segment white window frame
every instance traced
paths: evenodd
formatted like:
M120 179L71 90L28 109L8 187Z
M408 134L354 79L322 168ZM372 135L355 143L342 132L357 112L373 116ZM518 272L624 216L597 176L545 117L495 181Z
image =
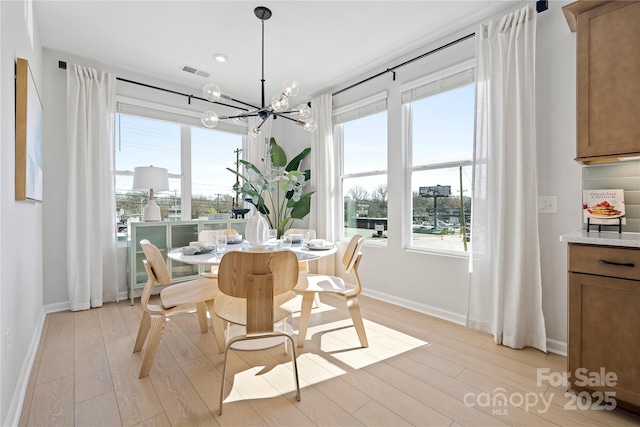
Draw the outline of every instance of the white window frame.
M181 220L186 221L191 219L192 176L191 171L191 127L198 127L205 128L200 122L200 114L196 112L128 97L117 95L116 100L118 104L116 114L121 114L149 119L155 119L180 125L180 138L181 174L168 174L168 178L180 179L181 187ZM247 152L248 139L246 126L239 126L232 123L221 123L215 131L220 131L238 134L242 137L243 154ZM115 170L114 176L133 176L133 171ZM120 106L140 111L140 115L130 112L120 112Z
M412 122L413 118L411 106L413 101L402 102L403 137L405 150L406 166L404 179L405 185L405 192L404 196L405 208L405 249L415 251L468 258L470 252L425 247L409 244L412 240L413 226L413 208L412 175L416 172L429 170L448 169L458 167L473 166L473 159L439 163L414 165L412 156L413 148ZM470 70L475 74L475 59L460 63L448 68L421 78L410 83L403 85L400 89L401 96L407 92L425 85L440 81L450 76ZM455 88L441 90L429 96L455 89ZM427 96L415 100L427 98Z
M388 112L388 92L384 91L353 103L344 106L336 109L332 112L333 122L334 141L338 149L337 157L338 163L338 179L339 183L338 196L340 201L338 210L340 231L337 236L339 240L344 240L345 215L344 202L344 181L347 179L382 175L386 175L388 180L388 169L376 170L346 174L344 172L344 123L348 122L384 111ZM387 242L377 242L370 238L366 238L365 243L383 246L387 246ZM373 106L377 104L383 100L385 104L385 109L377 109ZM340 120L340 116L349 118ZM387 151L388 149L388 137L387 139Z

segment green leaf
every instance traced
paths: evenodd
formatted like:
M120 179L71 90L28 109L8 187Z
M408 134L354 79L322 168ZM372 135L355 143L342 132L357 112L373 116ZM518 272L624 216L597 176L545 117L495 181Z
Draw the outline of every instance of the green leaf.
M311 195L315 192L310 192L302 195L298 202L294 202L293 207L291 211L290 217L296 219L302 219L310 213L311 201Z
M262 173L255 165L250 162L243 160L239 160L239 162L243 164L247 168L253 171L259 175L260 177L264 177ZM249 180L240 174L239 175L244 179L248 181ZM237 173L233 170L229 168L226 169L228 169L235 173Z
M272 165L275 167L283 167L287 165L287 160L286 155L284 151L276 142L275 138L272 137L270 140L270 154Z
M288 164L285 169L287 172L291 171L298 170L300 164L302 160L303 159L308 155L312 148L308 147L307 147L299 154L293 159Z
M243 179L244 181L248 181L248 179L239 172L236 172L236 170L227 167L226 169L233 173L234 175L238 176L238 177Z

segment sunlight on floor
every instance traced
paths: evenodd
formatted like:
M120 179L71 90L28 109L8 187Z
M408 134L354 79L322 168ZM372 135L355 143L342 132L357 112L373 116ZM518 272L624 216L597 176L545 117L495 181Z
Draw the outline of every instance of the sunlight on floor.
M318 324L318 316L331 315L336 309L330 305L323 304L318 308L314 309L304 348L297 348L298 354L297 360L301 390L309 386L334 380L353 371L393 358L420 347L430 345L427 342L370 321L364 320L369 342L369 348L362 348L350 318L331 321ZM264 353L260 356L250 355L257 352L236 352L228 357L239 357L251 364L252 359L260 364L234 373L229 379L233 385L228 387L225 403L249 399L270 399L280 396L294 397L295 386L290 356L285 356L281 345L264 351L272 355L272 364L265 364Z

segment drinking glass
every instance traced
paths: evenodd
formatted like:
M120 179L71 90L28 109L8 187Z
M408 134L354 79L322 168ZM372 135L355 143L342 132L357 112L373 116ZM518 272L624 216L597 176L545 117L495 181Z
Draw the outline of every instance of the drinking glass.
M281 247L284 248L291 248L292 242L292 240L291 235L283 235L282 238L281 243Z
M271 240L272 241L277 239L277 229L269 229L269 240Z
M216 254L223 254L226 252L227 246L227 236L223 233L219 233L221 234L216 234Z
M305 247L306 247L309 242L310 238L310 234L309 231L304 231L302 237L302 246Z

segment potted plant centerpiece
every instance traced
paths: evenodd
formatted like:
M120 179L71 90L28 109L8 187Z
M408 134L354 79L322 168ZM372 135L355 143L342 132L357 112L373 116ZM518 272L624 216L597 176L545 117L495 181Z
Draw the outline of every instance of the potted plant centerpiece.
M244 200L251 203L267 220L270 228L277 229L277 237L280 238L286 229L290 228L294 219L303 219L310 211L311 196L315 191L303 193L303 188L309 180L311 173L309 169L303 171L299 170L302 161L312 149L306 148L289 162L283 148L278 145L274 137L269 140L269 148L263 171L252 163L244 160L238 160L244 167L244 173L230 168L226 168L244 181L241 187L238 182L234 186L234 190L237 194L241 194Z

